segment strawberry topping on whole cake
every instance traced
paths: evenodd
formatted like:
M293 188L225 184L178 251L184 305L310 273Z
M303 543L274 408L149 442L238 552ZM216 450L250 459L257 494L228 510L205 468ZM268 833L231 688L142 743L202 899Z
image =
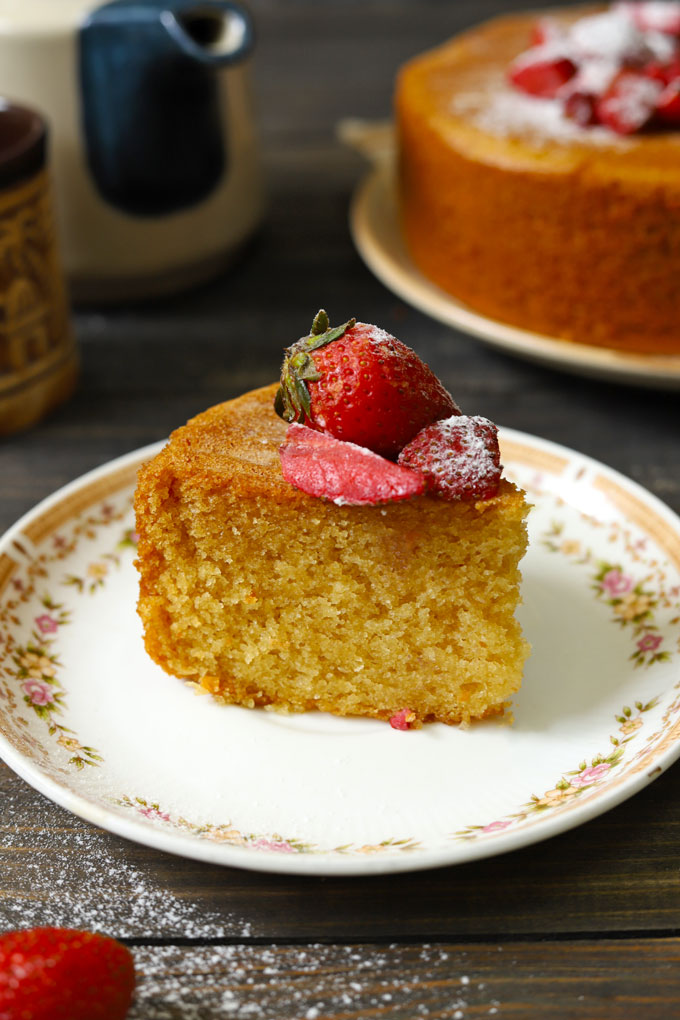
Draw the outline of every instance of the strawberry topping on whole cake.
M566 117L582 127L604 126L618 134L629 135L645 129L661 129L680 126L680 2L624 2L614 4L606 11L581 18L567 26L548 18L538 20L531 35L531 47L514 60L508 71L508 78L518 90L537 98L556 102Z
M485 500L497 495L501 472L496 426L485 418L463 416L453 399L428 366L411 349L378 327L352 320L331 329L326 311L321 310L315 317L310 334L286 349L275 405L276 412L290 423L280 454L283 477L302 492L343 505L371 505L402 500L427 492L447 500Z

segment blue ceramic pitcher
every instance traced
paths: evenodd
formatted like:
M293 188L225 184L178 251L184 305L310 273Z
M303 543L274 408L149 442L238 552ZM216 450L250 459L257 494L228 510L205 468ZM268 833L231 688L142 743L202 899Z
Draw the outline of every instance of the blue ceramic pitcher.
M114 0L90 12L79 31L79 67L85 148L92 176L101 195L115 207L138 216L156 216L191 206L204 199L215 187L227 169L229 154L219 106L218 72L244 59L254 43L251 19L233 0Z
M260 155L251 97L250 72L253 30L249 14L232 0L0 0L0 92L42 112L49 123L55 200L63 262L74 296L88 300L116 300L171 293L215 274L229 264L261 221L264 206Z

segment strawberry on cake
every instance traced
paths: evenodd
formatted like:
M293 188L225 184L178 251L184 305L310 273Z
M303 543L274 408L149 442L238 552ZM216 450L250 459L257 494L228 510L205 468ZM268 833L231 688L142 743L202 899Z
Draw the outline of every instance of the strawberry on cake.
M318 709L340 715L372 716L389 720L395 729L407 729L429 720L457 723L502 712L509 697L519 689L528 648L514 615L519 599L519 562L526 548L525 495L502 476L496 426L485 418L464 416L447 390L413 351L380 328L351 320L335 328L320 311L309 334L287 349L279 384L253 391L205 412L174 433L165 449L140 471L136 499L140 581L139 611L144 623L146 650L165 670L232 704L289 711Z
M617 3L608 8L578 8L504 16L472 30L409 62L400 73L395 97L399 140L399 197L405 239L415 263L435 283L485 316L556 338L644 354L680 354L680 291L676 285L680 256L680 2Z

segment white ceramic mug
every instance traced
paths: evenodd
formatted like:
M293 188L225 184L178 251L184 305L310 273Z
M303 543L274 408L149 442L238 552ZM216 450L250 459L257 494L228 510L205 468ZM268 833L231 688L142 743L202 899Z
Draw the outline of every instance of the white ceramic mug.
M263 208L262 180L248 78L253 36L250 15L232 0L20 0L0 0L0 94L40 109L50 125L56 209L64 268L76 299L93 300L145 297L175 290L214 275L231 259L260 222Z

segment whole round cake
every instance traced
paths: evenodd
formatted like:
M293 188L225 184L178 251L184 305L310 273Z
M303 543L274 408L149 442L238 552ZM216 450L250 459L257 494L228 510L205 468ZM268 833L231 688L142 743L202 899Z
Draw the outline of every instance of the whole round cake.
M506 16L478 27L411 61L399 74L396 97L399 144L399 194L404 233L412 257L423 273L453 296L486 316L546 335L592 345L648 354L680 354L680 2L620 3L607 10L587 8Z

